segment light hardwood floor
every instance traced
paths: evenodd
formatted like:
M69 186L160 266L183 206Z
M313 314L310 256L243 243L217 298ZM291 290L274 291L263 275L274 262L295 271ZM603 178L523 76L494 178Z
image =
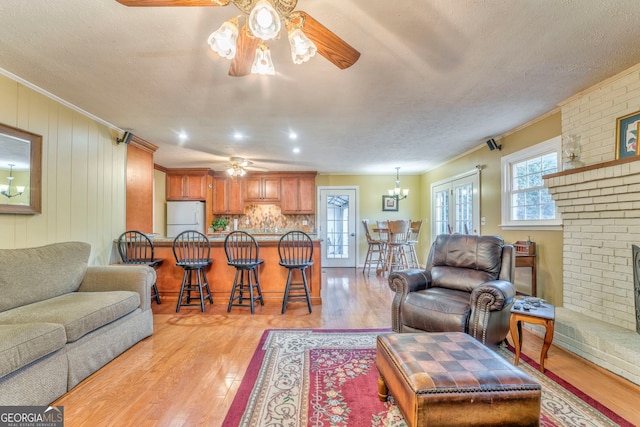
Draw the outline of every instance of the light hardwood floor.
M182 307L180 314L175 314L175 301L166 300L160 305L153 304L155 334L136 345L78 385L72 391L56 401L55 405L64 405L66 426L218 426L222 423L260 338L266 328L320 328L329 329L390 328L390 308L392 296L385 277L365 276L360 269L325 269L323 273L322 305L314 305L312 314L308 314L305 303L290 304L285 315L281 315L279 302L269 301L252 316L247 308L233 307L231 314L226 312L226 302L219 298L202 314L198 308ZM640 425L640 388L553 345L549 351L546 367L636 425ZM523 352L537 360L542 342L538 337L525 331ZM377 399L377 390L370 390L370 396L362 398Z

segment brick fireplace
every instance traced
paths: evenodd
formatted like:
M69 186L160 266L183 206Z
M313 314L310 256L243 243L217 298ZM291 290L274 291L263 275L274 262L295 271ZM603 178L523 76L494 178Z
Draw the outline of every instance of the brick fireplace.
M557 313L555 343L603 367L640 385L640 368L637 363L640 358L640 336L636 331L636 313L634 289L634 264L632 246L640 243L640 158L628 158L545 176L545 182L563 218L563 306Z
M581 135L582 162L587 166L546 176L544 181L557 205L563 219L563 296L562 307L557 307L554 343L571 351L635 383L640 385L640 334L636 333L633 245L640 245L640 156L616 160L616 119L640 110L640 63L633 67L594 86L560 103L563 136Z

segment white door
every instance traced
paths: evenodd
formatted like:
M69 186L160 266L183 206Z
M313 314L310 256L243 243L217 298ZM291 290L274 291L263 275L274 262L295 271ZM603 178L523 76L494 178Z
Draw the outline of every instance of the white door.
M321 245L322 251L322 267L356 267L357 255L356 250L357 246L356 229L357 187L319 187L318 235L323 241Z
M479 172L476 171L436 183L432 185L432 228L431 232L432 240L439 234L455 233L468 234L480 234L479 220L480 216L479 207Z

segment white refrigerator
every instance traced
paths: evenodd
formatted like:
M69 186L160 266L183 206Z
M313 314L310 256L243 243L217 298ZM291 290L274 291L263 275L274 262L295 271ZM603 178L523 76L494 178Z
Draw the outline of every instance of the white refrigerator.
M205 218L205 203L198 201L169 201L167 204L167 237L175 238L180 233L187 230L195 230L204 233L206 229Z

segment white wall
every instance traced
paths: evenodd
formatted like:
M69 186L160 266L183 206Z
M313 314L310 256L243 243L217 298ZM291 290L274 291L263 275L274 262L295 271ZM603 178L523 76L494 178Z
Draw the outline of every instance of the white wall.
M91 264L108 264L111 256L112 242L125 229L125 173L126 147L117 145L109 128L66 106L5 76L0 75L0 122L41 135L43 139L42 172L42 213L34 215L0 214L0 248L33 247L55 242L74 240L88 242L92 245Z

